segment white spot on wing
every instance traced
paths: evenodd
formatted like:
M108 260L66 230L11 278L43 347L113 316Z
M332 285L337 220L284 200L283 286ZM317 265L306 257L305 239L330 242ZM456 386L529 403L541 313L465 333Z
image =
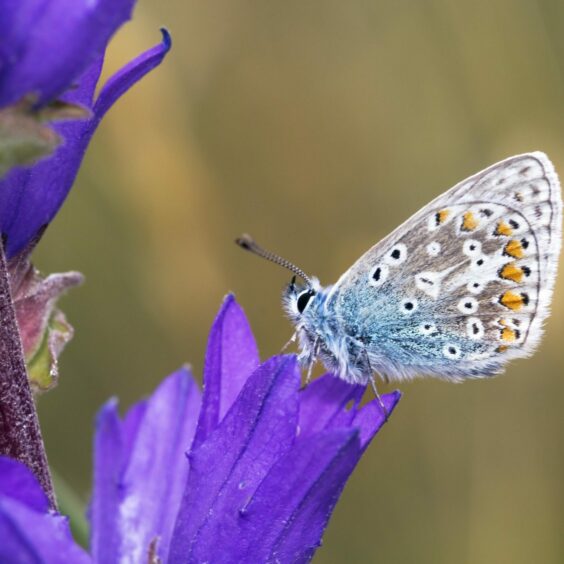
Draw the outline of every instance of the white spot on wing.
M435 299L437 298L440 292L441 282L443 275L444 274L437 272L426 271L415 275L415 279L416 287Z
M398 265L402 263L406 260L407 256L407 248L403 243L398 243L391 248L384 258L384 261L388 264L393 266Z
M473 259L471 264L471 268L477 271L483 271L489 261L489 257L486 255L482 254L477 257L478 258Z
M427 226L429 231L433 231L437 230L440 226L437 222L434 214L428 218L427 222Z
M484 283L477 280L473 280L468 283L466 287L468 291L474 294L479 294L484 288Z
M463 253L470 257L476 257L481 255L481 244L479 241L472 239L465 241L463 245Z
M459 301L457 306L460 312L466 315L472 314L477 312L479 306L478 301L474 298L468 296Z
M461 356L461 352L460 348L456 345L452 344L448 344L444 346L443 351L443 355L447 358L454 360L459 359Z
M400 312L406 315L412 315L418 308L418 301L413 298L407 298L401 301L400 308Z
M432 257L435 257L439 255L441 251L441 244L435 241L430 243L429 243L426 248L428 255Z
M467 333L470 338L475 340L479 340L483 338L484 334L484 327L482 321L478 318L472 317L468 319L466 327L467 329Z
M434 324L430 322L426 322L422 324L418 327L418 331L423 335L428 336L436 334L438 334L438 330L435 324Z
M369 274L368 281L369 279L369 284L375 287L379 287L385 282L388 277L389 272L389 268L384 264L379 264L372 268Z
M435 299L439 296L442 282L445 277L458 267L455 265L440 272L430 271L425 271L415 275L415 283L417 288L431 297Z

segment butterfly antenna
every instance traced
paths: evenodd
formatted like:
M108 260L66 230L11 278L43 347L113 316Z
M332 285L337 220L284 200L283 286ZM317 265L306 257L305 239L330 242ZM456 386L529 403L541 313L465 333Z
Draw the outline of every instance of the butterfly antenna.
M247 234L244 234L235 240L236 244L244 249L283 267L291 271L302 278L310 287L314 285L311 280L305 273L305 272L291 262L274 253L266 250L261 247L253 240L251 236Z

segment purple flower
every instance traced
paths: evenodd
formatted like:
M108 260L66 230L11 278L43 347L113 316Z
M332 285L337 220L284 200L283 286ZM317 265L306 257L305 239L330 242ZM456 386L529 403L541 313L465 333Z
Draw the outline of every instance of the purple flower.
M48 511L49 503L46 496L33 475L22 463L0 456L0 562L33 562L54 564L71 562L78 564L91 561L88 556L72 539L66 518Z
M12 104L31 94L36 96L40 105L53 100L69 88L104 51L109 39L124 22L130 19L135 0L0 0L0 95L0 108Z
M62 101L82 106L90 110L90 118L54 123L53 128L64 140L52 155L31 167L16 167L0 180L0 232L6 239L5 250L8 260L31 245L55 216L71 188L88 144L96 128L107 111L129 88L160 63L172 45L169 34L163 29L163 42L141 54L110 78L94 100L94 93L101 71L105 46L113 33L130 15L134 0L0 0L0 106L17 100L27 93L39 93L41 103L56 96Z
M312 558L347 479L370 442L385 421L377 399L360 408L364 388L347 384L327 374L300 391L300 375L294 355L276 356L259 365L256 345L245 315L231 295L225 301L212 328L204 368L205 392L201 393L186 367L166 378L149 399L133 406L122 420L119 416L115 399L107 403L99 413L96 426L94 488L91 510L91 558L96 562L203 562L247 561L252 562L307 562ZM48 562L68 561L70 553L77 563L87 558L71 541L66 524L59 515L46 513L47 506L36 482L24 468L10 462L0 464L0 536L10 541L0 545L0 561L13 559L15 554L39 554ZM381 398L390 413L400 399L398 391Z

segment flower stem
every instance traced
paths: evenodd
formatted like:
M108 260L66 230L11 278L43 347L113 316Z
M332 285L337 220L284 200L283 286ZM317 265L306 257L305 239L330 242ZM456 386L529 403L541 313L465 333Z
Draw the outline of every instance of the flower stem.
M10 279L2 242L0 240L0 455L8 456L25 464L35 475L46 493L52 508L56 510L56 501L35 405L28 378L22 345L10 288Z

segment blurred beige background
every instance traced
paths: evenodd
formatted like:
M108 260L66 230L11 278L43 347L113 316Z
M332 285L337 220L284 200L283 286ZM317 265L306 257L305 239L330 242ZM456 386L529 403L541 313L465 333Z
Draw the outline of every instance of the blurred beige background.
M93 142L75 188L37 252L36 261L44 271L78 269L85 273L88 284L70 294L63 304L77 334L63 356L59 389L41 398L40 409L51 463L85 501L90 488L92 425L97 408L115 394L126 407L151 391L161 378L188 360L200 378L208 329L225 292L234 291L252 322L264 358L276 353L292 332L279 305L280 290L290 277L280 269L242 253L231 241L244 230L330 284L364 251L437 194L463 178L506 156L535 149L545 150L564 174L564 3L560 1L356 0L352 1L212 2L140 0L134 19L110 45L106 74L158 40L161 23L170 28L175 45L164 65L130 92L107 116ZM532 360L515 362L500 379L455 385L426 380L400 386L405 395L391 422L371 446L344 492L315 561L322 563L350 562L499 564L558 563L564 561L564 486L563 379L564 271L558 280L553 311L542 346Z

